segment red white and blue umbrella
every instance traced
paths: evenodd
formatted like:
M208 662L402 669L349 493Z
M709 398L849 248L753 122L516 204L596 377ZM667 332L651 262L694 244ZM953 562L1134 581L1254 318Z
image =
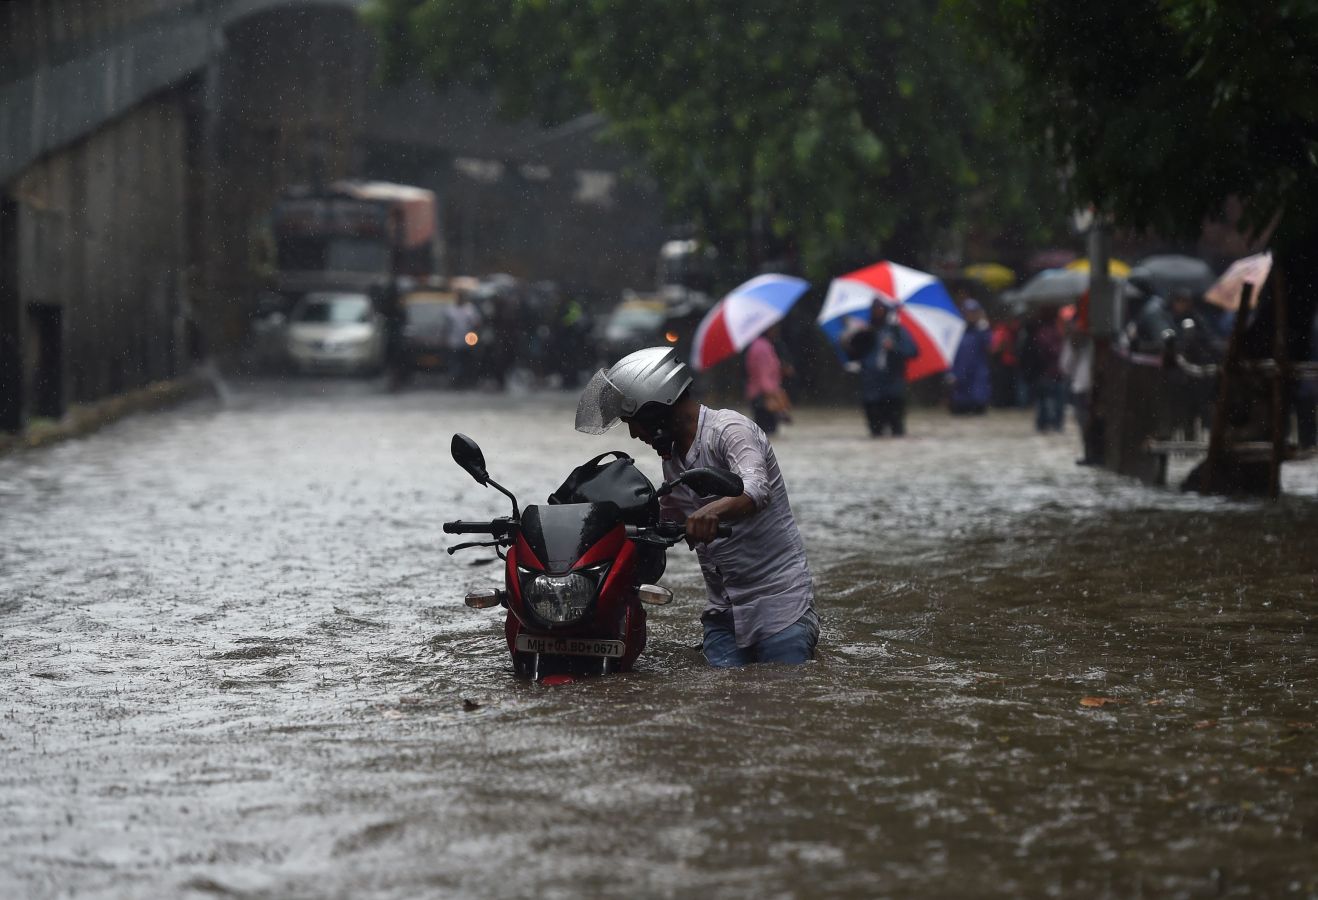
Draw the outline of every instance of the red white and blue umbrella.
M935 276L894 263L885 261L833 279L817 321L842 358L847 359L842 347L842 336L848 329L869 324L872 304L877 299L898 310L900 320L913 337L919 352L907 365L906 377L909 382L949 369L965 327L964 319L943 285Z
M702 371L745 349L755 338L784 318L793 305L809 289L809 283L799 278L777 274L755 276L723 297L706 315L695 332L691 360L694 369Z

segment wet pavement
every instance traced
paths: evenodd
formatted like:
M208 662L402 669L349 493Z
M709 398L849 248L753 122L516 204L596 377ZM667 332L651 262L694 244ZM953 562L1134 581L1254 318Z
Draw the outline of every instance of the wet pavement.
M476 485L448 459L448 436L461 429L482 443L492 475L527 501L541 500L573 466L606 449L649 453L620 434L595 439L571 431L572 396L379 392L375 384L327 381L237 383L227 409L208 401L124 421L84 440L0 459L0 755L0 897L890 897L1001 896L1200 897L1318 896L1318 463L1286 467L1287 498L1275 506L1182 496L1074 465L1075 435L1036 436L1023 412L966 420L919 412L904 442L865 438L859 410L805 410L775 444L812 560L824 624L820 660L805 667L708 671L696 649L702 586L691 553L673 550L665 581L678 600L650 614L650 646L635 672L552 689L512 679L497 614L464 608L461 595L498 577L488 554L446 556L442 520L506 514L505 499Z

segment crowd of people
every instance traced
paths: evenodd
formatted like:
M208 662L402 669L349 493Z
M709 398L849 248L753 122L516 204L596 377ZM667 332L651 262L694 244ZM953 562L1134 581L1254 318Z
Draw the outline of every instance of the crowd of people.
M1081 463L1101 462L1101 435L1094 435L1092 401L1094 349L1080 304L1072 303L1023 307L980 301L963 289L956 296L966 327L943 380L942 401L951 415L974 417L995 409L1030 409L1038 433L1061 433L1070 417L1084 441ZM505 275L482 279L452 279L446 287L454 299L445 312L442 369L453 386L507 388L515 379L531 386L576 387L600 362L590 304L550 283L524 283ZM1179 365L1206 366L1222 360L1233 317L1182 287L1160 293L1148 288L1127 302L1125 322L1113 346L1137 360L1168 369L1168 394L1177 432L1185 437L1201 436L1210 423L1214 381L1185 375ZM842 336L842 347L855 380L867 430L874 437L905 435L909 396L907 366L919 353L915 339L894 308L876 300L866 326L853 328ZM753 421L770 437L791 420L793 384L797 374L789 347L777 325L755 339L743 353L744 397ZM1315 385L1310 381L1298 384L1294 398L1300 447L1315 446ZM406 322L399 320L396 366L407 368ZM931 395L926 388L917 393L925 401Z
M960 371L967 368L985 387L975 395L977 402L969 411L983 413L989 405L1001 408L1034 408L1034 426L1039 433L1062 431L1065 420L1065 412L1077 393L1087 390L1091 357L1080 349L1086 342L1076 322L1074 305L1043 307L1031 312L1013 308L996 323L988 323L976 302L974 311L967 316L967 334L972 336L966 354L959 348L951 376L959 382L967 378Z
M1041 308L1030 313L1014 309L991 322L983 303L964 294L957 303L967 324L949 368L943 377L943 399L950 414L961 416L985 415L991 408L1034 408L1036 429L1041 433L1062 431L1067 405L1075 406L1078 416L1084 416L1093 355L1088 342L1074 324L1074 306ZM878 300L871 309L870 324L853 329L842 336L843 348L850 360L848 368L859 376L859 392L869 433L875 437L904 435L908 399L907 364L918 355L917 343L895 309Z
M998 305L998 314L991 319L985 305L964 291L956 298L966 326L943 382L942 401L952 416L980 416L994 409L1031 409L1034 428L1041 434L1062 432L1069 416L1082 441L1081 465L1102 462L1102 434L1093 407L1094 343L1088 331L1083 304L1073 302L1024 308ZM1234 316L1209 305L1186 288L1172 288L1163 294L1145 286L1128 301L1124 325L1112 346L1137 363L1165 370L1163 423L1171 436L1203 439L1211 423L1216 380L1188 373L1187 368L1211 366L1222 361ZM905 435L908 398L907 365L917 354L917 344L894 308L876 300L867 325L854 327L841 336L848 369L856 376L865 425L873 437ZM784 389L787 353L776 327L752 343L745 353L746 399L756 423L770 436L782 421L790 421L790 391ZM1311 380L1297 382L1293 399L1299 447L1313 448L1318 437L1318 386ZM1314 321L1314 346L1318 348L1318 320Z

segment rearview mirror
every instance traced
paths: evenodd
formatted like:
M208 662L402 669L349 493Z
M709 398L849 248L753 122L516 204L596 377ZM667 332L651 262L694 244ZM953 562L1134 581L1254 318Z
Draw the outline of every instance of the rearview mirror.
M482 451L473 439L461 433L454 433L451 444L451 453L455 462L481 485L485 484L490 481Z
M741 495L744 490L744 483L740 476L730 471L716 468L698 467L684 472L671 482L662 493L668 493L674 487L680 484L688 486L701 495L732 497Z

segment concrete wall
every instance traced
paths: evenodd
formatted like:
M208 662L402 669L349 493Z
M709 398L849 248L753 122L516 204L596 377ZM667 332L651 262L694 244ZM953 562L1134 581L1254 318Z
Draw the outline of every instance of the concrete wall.
M0 184L10 180L41 157L81 139L204 65L211 51L211 26L199 0L16 0L0 5L0 63Z
M205 68L223 46L225 29L265 11L284 9L349 12L361 6L365 0L7 0L0 4L0 183L4 183L41 156L81 138L148 98Z
M0 371L0 428L14 430L34 415L60 415L66 402L90 401L178 373L189 361L185 321L194 314L210 344L222 348L241 334L253 288L253 236L272 199L286 183L347 174L353 166L362 87L369 78L369 36L356 17L357 0L11 0L0 5Z
M187 252L184 222L186 171L186 125L178 97L171 92L144 103L113 124L29 167L9 188L17 217L17 278L20 316L24 319L24 370L31 374L24 387L24 406L32 411L46 380L64 375L64 398L74 402L91 400L175 375L183 363L177 332L184 292ZM40 322L50 315L62 321L62 361L59 373L39 364L42 353L51 349Z

